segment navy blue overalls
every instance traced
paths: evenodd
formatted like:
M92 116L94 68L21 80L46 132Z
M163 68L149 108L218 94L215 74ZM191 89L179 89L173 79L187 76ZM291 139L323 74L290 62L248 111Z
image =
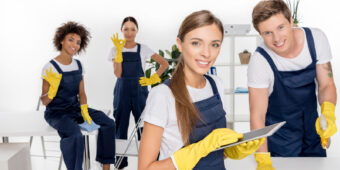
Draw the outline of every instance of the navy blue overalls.
M142 87L139 83L140 77L145 77L144 72L142 66L140 52L141 45L137 43L137 52L123 52L122 73L121 77L117 79L114 90L114 100L113 104L114 108L114 115L116 123L116 138L121 139L127 139L128 125L129 127L130 112L132 111L134 118L135 122L137 123L145 106L146 100L148 95L148 91L147 86ZM128 164L126 156L122 162L119 169L125 168ZM140 139L140 135L138 132L138 136Z
M84 139L78 124L84 122L81 113L78 97L80 80L82 80L82 67L79 61L77 59L78 70L67 72L63 72L55 61L50 61L60 74L62 74L62 78L56 96L47 106L45 112L45 119L51 126L57 130L60 137L61 137L60 146L64 159L65 164L68 170L81 170L82 168L84 145ZM115 164L115 122L106 116L103 112L89 108L88 111L93 121L97 124L101 126L99 130L97 144L97 155L96 160L104 164Z
M213 96L203 100L194 103L194 104L199 112L200 116L203 121L197 121L196 127L195 127L190 135L190 140L189 138L190 144L195 143L203 139L215 129L220 128L226 128L226 112L224 111L222 102L215 83L213 79L209 76L205 75L206 79L208 79L213 91ZM201 158L194 168L194 170L225 170L224 159L224 150L220 150L218 151L212 152L205 157ZM166 80L164 83L169 86L170 84L170 80Z
M315 81L316 75L316 53L312 34L309 28L303 28L305 32L307 40L309 51L313 62L305 68L297 71L279 71L268 53L262 48L258 46L257 50L267 61L269 63L274 74L274 82L273 91L269 97L268 109L266 115L266 126L282 121L286 121L286 124L270 137L268 137L268 149L271 153L272 156L285 157L325 157L326 153L324 149L322 149L320 142L320 138L317 134L315 128L315 122L318 116L317 108L316 85Z

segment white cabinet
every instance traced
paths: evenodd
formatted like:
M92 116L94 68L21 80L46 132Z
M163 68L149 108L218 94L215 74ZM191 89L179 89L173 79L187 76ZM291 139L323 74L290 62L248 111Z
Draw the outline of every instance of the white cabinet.
M247 64L240 64L238 53L242 52L245 49L252 53L254 52L256 48L262 40L258 34L247 34L245 35L225 35L224 41L227 45L224 53L220 54L222 56L226 56L226 52L228 57L221 58L214 65L217 69L218 76L222 78L225 84L224 97L226 100L227 116L228 128L234 128L234 122L249 122L249 108L248 93L235 93L236 86L247 87L247 73L246 75L247 68Z
M0 169L3 170L31 170L30 148L30 143L1 143L0 146Z

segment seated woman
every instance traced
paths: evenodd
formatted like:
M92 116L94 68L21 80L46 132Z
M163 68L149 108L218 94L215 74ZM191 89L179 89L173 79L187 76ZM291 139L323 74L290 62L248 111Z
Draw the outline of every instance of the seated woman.
M42 75L43 79L41 101L46 106L45 115L45 119L51 126L57 130L61 138L60 145L65 164L68 170L81 170L83 161L84 143L83 137L80 129L79 124L85 121L90 125L94 122L100 126L98 135L97 148L97 155L96 160L103 164L103 170L108 170L111 164L115 164L115 122L101 111L88 108L87 99L84 87L84 77L83 79L84 70L80 61L73 58L74 55L79 53L84 50L88 44L90 35L88 31L83 26L73 22L67 22L57 29L53 41L54 45L60 54L50 61L44 66Z
M220 51L223 38L223 26L220 20L207 10L191 13L182 23L177 38L177 42L181 55L177 66L172 78L164 83L152 89L148 97L143 115L144 119L144 129L141 140L138 162L138 170L168 170L172 169L187 170L225 170L224 158L241 159L256 151L261 144L263 143L264 139L255 140L222 150L214 151L222 146L238 141L243 135L230 129L226 128L226 113L223 108L221 97L223 94L223 86L221 80L215 76L204 76L214 63ZM159 161L157 158L159 153Z

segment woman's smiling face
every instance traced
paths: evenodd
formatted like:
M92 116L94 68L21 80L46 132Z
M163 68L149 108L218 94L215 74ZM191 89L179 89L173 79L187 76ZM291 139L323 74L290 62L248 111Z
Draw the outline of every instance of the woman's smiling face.
M215 23L210 25L208 25L201 27L197 28L189 32L184 36L183 41L177 38L177 42L180 50L183 56L184 62L184 71L186 75L203 75L207 73L216 60L216 59L219 54L223 37L223 34Z

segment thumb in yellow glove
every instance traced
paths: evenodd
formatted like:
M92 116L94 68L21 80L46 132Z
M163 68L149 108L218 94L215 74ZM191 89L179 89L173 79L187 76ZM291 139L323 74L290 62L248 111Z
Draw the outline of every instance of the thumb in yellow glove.
M233 146L225 149L224 151L224 155L231 159L239 160L244 158L253 153L262 145L265 139L266 138L260 138L262 139L258 139L250 141Z
M62 78L62 74L59 74L55 72L52 72L52 67L50 67L50 70L46 69L46 75L47 76L43 75L43 79L47 81L49 84L50 85L48 93L48 98L52 100L56 95L58 90L59 85Z
M141 86L146 86L155 84L160 82L161 80L159 76L155 73L149 78L144 77L140 77L140 78L139 82Z
M81 114L85 122L86 120L90 126L91 124L92 118L90 116L88 110L88 104L84 104L80 106L81 110Z
M254 154L255 159L257 163L257 169L255 170L275 170L275 169L272 165L271 156L270 158L270 153L268 152L258 152Z
M191 144L177 151L172 155L174 164L176 164L176 167L180 170L190 170L194 168L201 158L207 156L208 154L216 149L221 147L221 146L236 142L243 137L243 134L238 133L230 129L226 128L219 128L221 129L216 129L199 142Z
M320 137L321 137L322 145L323 147L328 145L328 138L329 138L334 135L337 131L337 128L335 122L336 119L335 114L335 106L333 103L329 102L323 102L321 106L321 114L323 114L325 118L327 123L327 127L324 131L320 125L320 117L318 117L315 123L316 130Z
M117 32L115 37L114 33L112 38L111 36L111 39L114 45L116 50L115 61L116 63L120 63L123 62L122 51L123 48L126 41L125 39L119 39L118 34Z

